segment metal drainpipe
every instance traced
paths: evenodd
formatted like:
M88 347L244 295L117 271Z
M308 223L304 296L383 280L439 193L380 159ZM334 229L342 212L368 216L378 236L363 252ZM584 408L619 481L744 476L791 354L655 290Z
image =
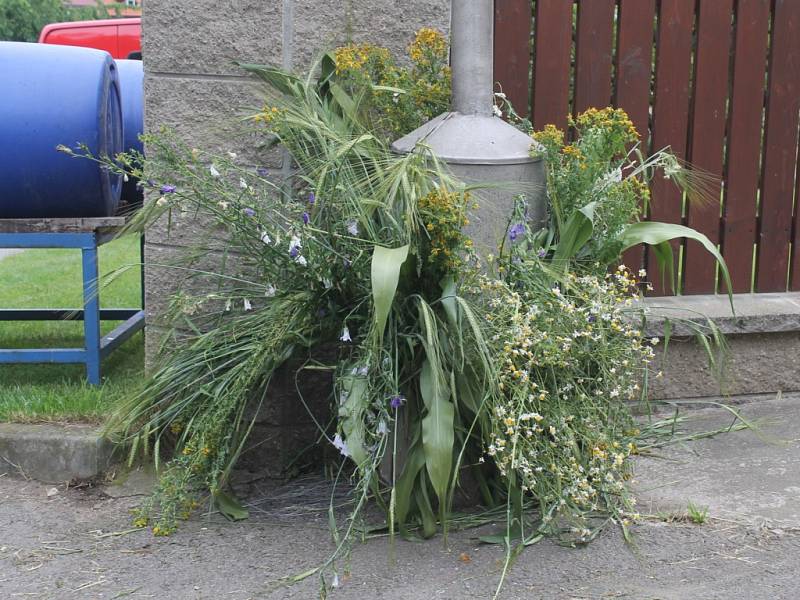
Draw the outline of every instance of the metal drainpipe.
M494 0L452 0L451 62L452 70L452 107L455 112L467 115L491 116L493 101L493 32Z

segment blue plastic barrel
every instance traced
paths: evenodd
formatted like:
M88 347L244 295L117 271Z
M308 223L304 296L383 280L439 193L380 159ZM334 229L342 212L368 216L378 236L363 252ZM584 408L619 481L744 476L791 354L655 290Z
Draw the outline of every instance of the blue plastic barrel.
M123 136L122 115L116 65L108 53L93 49L32 43L0 42L0 218L88 217L111 216L116 212L120 197L122 179L93 161L69 156L56 150L59 143L72 148L83 142L95 156L113 156L122 150Z
M143 145L139 138L144 129L143 109L144 97L144 81L143 64L141 60L127 60L119 59L115 61L117 66L120 90L124 138L123 143L123 151L127 152L133 150L143 153ZM138 181L132 178L123 184L121 200L128 205L123 210L141 205L143 201L143 192L137 188Z
M144 81L143 64L141 60L131 60L119 59L115 61L117 66L121 100L123 127L123 151L135 150L143 153L143 146L139 138L143 131L143 111Z

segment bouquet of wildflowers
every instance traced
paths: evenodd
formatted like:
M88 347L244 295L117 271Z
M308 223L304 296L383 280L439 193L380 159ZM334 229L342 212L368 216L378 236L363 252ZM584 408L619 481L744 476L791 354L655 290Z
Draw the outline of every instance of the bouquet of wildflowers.
M388 531L427 537L447 528L457 490L466 480L487 507L505 509L507 527L502 539L509 549L516 538L524 545L547 534L585 542L609 519L626 525L634 509L624 484L639 435L628 406L639 397L653 356L652 343L643 339L634 302L645 285L644 276L616 266L622 249L644 242L663 246L673 236L703 237L687 229L637 222L651 175L659 167L683 185L697 180L667 152L642 161L628 149L638 136L621 110L589 111L575 119L576 141L565 145L563 133L549 127L532 138L532 152L543 153L548 163L549 223L531 231L521 197L497 257L477 257L463 228L480 199L480 186L465 187L425 148L405 156L391 154L389 141L447 108L449 81L444 37L423 29L410 48L412 67L397 67L386 50L365 45L343 47L321 59L313 77L302 78L265 66L243 65L268 85L266 105L249 118L261 136L284 147L298 168L293 182L273 182L266 172L246 166L232 153L216 156L191 148L165 133L147 137L148 157L118 157L116 167L131 168L155 196L137 216L137 226L190 216L205 221L210 235L177 268L204 281L202 291L178 293L172 304L176 339L143 389L120 410L114 424L142 447L171 435L175 440L174 458L164 466L157 492L137 515L137 524L166 535L207 496L234 519L243 514L224 489L249 432L248 409L269 401L266 391L273 373L291 357L322 343L335 343L338 351L331 401L335 424L321 432L355 476L354 518L370 499L384 508ZM213 246L224 238L225 265L203 265L202 250ZM351 518L342 540L349 540L359 519Z

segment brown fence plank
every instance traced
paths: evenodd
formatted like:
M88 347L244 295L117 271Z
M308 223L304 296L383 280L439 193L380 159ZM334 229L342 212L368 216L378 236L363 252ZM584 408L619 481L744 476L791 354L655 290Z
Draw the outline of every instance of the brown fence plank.
M800 0L535 0L534 73L531 87L532 121L537 129L551 122L564 129L571 103L577 113L591 105L603 105L611 90L613 104L626 110L644 139L642 150L651 152L666 146L708 172L724 176L722 223L714 202L705 210L689 205L685 221L720 243L731 273L735 292L750 292L753 269L753 247L758 243L756 291L778 291L786 289L791 247L790 289L800 290L800 209L792 209L793 196L800 197L800 178L796 177L800 99ZM498 77L508 80L504 87L511 100L519 106L526 76L513 77L507 74L524 70L512 53L524 60L525 46L522 41L529 26L528 3L516 0L500 0L496 3L498 19ZM693 293L712 291L714 264L690 241L685 249L684 292ZM652 185L651 219L681 223L680 192L658 175ZM606 78L613 42L613 5L618 6L617 20L616 79ZM658 12L655 90L651 90L654 12ZM571 56L575 49L575 95L571 101ZM639 256L638 250L624 260L635 269ZM573 6L578 6L577 32L573 40ZM652 278L658 281L654 259L647 262ZM731 37L728 12L735 13L735 28ZM695 69L695 91L691 94L691 66ZM696 37L694 10L699 10ZM519 43L511 50L511 38ZM766 61L770 39L773 46Z
M499 84L516 111L521 116L528 116L530 83L529 79L530 59L530 38L532 22L531 0L501 0L495 3L495 30L497 34L494 38L494 81Z
M687 215L687 225L703 233L715 244L719 242L720 224L720 195L723 172L724 139L726 123L733 0L716 0L712 2L700 2L697 20L696 53L691 137L688 158L693 165L713 176L715 181L710 184L708 203L689 203ZM696 242L687 241L685 249L683 292L687 294L714 293L716 266L714 259Z
M795 195L795 199L794 234L792 240L792 246L791 269L789 283L789 291L800 291L800 209L797 205L800 201L800 172L796 172ZM800 144L800 136L797 143Z
M796 156L798 113L800 107L800 4L797 0L775 0L774 9L766 121L763 177L761 200L758 260L756 278L756 289L760 292L774 292L787 290L788 248L791 232L792 202Z
M589 2L579 2L576 41L576 67L574 108L573 113L577 114L591 107L603 108L611 103L612 87L613 24L615 12L615 0L593 0Z
M694 18L694 0L661 0L658 27L658 46L656 58L656 88L654 106L652 150L656 151L669 146L674 154L684 158L686 148L689 106L690 72ZM652 185L651 220L673 223L682 223L681 194L672 182L657 174ZM658 268L654 257L651 253L648 257L648 272L654 284L656 294L670 293L671 287L656 276ZM674 246L677 255L677 242Z
M553 124L565 130L569 113L569 94L571 63L572 33L572 0L537 0L536 4L535 61L533 75L532 100L533 125L537 129L541 129L547 124Z
M652 49L654 42L654 33L653 29L656 0L620 0L615 105L627 112L642 138L643 148L647 150L649 138L649 122L652 64Z
M724 213L722 251L730 272L735 294L751 292L751 280L753 249L756 239L756 200L760 179L759 169L764 82L770 12L770 0L738 0L737 8L733 78L728 130L728 153L726 163L726 185L724 195Z
M652 66L652 52L654 41L655 0L620 0L618 26L618 44L616 56L616 85L614 105L626 111L641 137L642 149L647 154L650 135L649 131ZM635 247L625 252L622 259L624 264L636 271L643 265L644 252L642 247Z

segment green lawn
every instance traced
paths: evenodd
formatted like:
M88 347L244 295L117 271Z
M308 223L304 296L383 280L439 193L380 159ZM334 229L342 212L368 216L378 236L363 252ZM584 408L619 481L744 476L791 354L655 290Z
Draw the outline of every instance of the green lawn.
M29 365L0 364L0 421L77 421L100 422L113 406L141 381L143 366L143 335L138 333L103 361L104 384L98 388L84 383L84 365L33 364ZM82 304L81 254L79 250L29 250L0 260L0 308L79 308ZM100 290L101 307L140 307L139 241L132 236L101 246L99 260L102 278L114 273L113 280ZM83 347L82 322L0 322L0 348ZM104 333L114 328L119 322L104 322L102 328Z

